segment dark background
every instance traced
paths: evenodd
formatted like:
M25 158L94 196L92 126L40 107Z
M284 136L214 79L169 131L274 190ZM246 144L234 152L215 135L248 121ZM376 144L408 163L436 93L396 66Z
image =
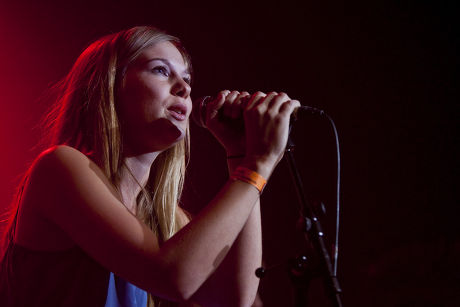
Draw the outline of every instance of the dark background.
M39 151L33 146L41 140L37 126L50 103L40 98L49 87L65 75L80 52L92 41L103 35L136 25L155 25L181 37L192 56L195 73L193 96L213 94L222 89L284 91L304 104L324 109L335 121L339 132L342 155L342 205L340 239L339 278L344 291L343 300L345 306L458 306L460 302L460 250L458 212L458 144L457 124L458 112L459 50L458 11L453 2L433 1L231 1L213 2L187 1L113 1L101 2L69 1L56 2L30 1L0 1L0 115L1 207L6 209L21 175ZM309 115L294 127L295 152L308 197L313 203L323 201L328 215L322 219L330 242L333 233L336 169L335 145L331 128L324 118ZM303 237L295 231L298 207L286 164L282 161L263 194L264 259L267 266L282 264L304 249ZM192 155L183 203L191 212L196 212L209 200L226 178L224 152L205 130L192 125ZM260 294L266 306L292 306L289 281L286 271L281 266L270 271L261 283ZM315 278L308 293L313 306L327 306L320 279Z

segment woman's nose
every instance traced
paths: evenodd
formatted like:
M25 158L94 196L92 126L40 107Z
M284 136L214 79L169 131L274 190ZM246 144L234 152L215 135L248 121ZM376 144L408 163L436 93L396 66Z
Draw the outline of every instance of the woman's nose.
M176 82L175 83L172 88L172 94L176 96L179 96L183 98L188 98L190 94L191 90L191 88L189 84L182 79L183 78L178 77Z

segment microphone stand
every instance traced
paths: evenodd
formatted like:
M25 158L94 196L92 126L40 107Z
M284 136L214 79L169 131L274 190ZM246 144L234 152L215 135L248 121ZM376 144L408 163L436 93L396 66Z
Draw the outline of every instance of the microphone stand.
M325 286L326 292L331 302L333 307L342 307L340 294L342 293L338 280L333 271L330 257L324 241L324 234L319 220L312 207L306 199L302 182L293 154L295 146L289 136L285 154L289 167L291 177L295 187L302 214L301 219L301 223L306 243L311 242L319 257L319 270L325 277ZM304 278L307 271L307 258L304 256L300 256L293 261L290 266L291 279L296 289L295 294L295 307L307 306L306 292L309 279Z

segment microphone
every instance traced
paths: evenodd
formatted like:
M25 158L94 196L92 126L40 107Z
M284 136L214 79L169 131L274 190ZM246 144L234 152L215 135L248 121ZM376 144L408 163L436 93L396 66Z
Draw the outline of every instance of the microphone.
M193 120L199 127L206 128L206 105L214 98L211 96L204 96L194 100L193 103L192 113L191 116ZM291 115L290 121L290 125L298 119L303 114L315 114L324 115L325 113L323 110L316 108L308 106L300 106L295 109ZM224 116L220 110L218 114L220 120L230 120ZM242 119L229 119L236 122ZM250 99L250 96L241 98L244 99Z

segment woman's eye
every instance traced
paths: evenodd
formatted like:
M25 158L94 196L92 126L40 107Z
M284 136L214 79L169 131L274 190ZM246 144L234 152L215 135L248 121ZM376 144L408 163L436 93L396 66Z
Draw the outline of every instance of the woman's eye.
M166 67L162 66L157 66L153 68L152 71L156 73L159 73L165 76L169 76L169 71Z

